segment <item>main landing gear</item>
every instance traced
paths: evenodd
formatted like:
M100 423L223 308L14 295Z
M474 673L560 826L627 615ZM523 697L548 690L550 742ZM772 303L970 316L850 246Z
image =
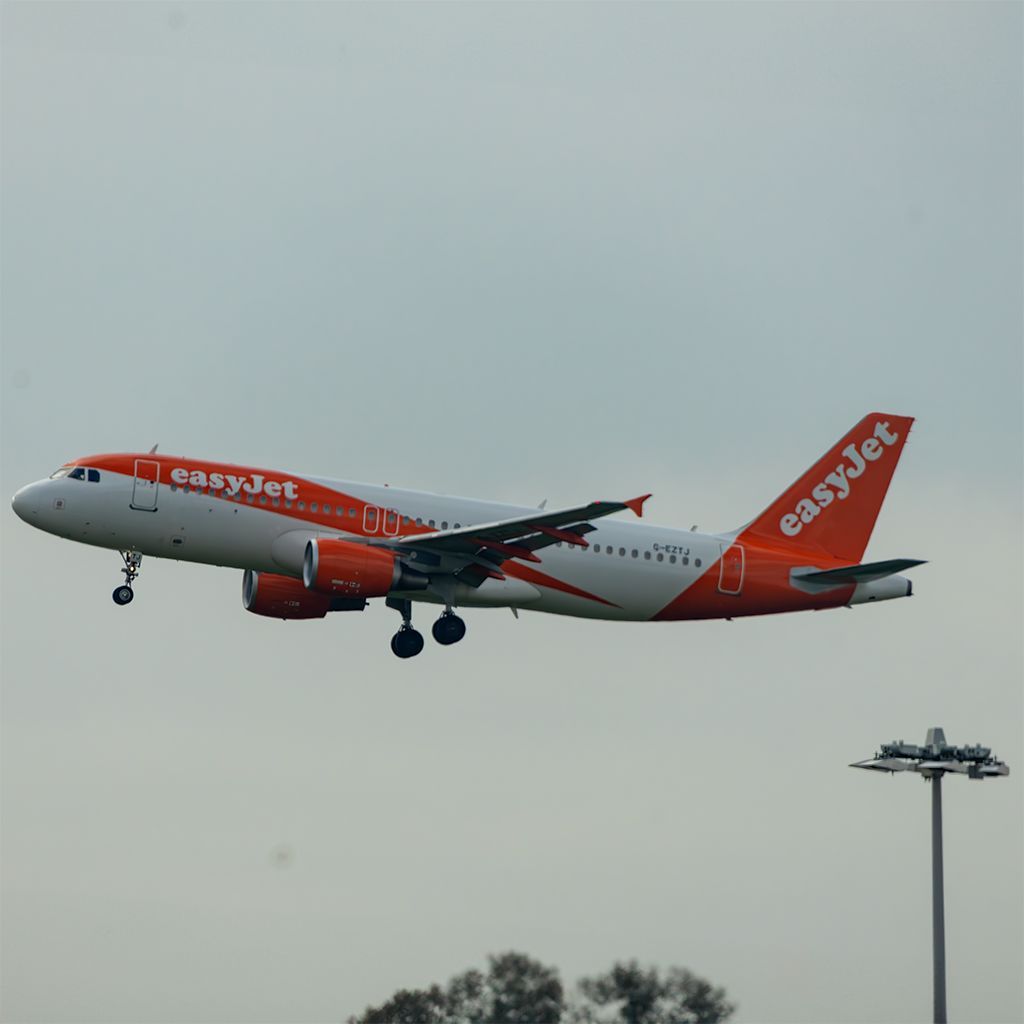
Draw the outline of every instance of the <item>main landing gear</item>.
M397 657L404 659L413 657L421 652L424 646L424 639L421 633L414 629L411 622L411 600L389 597L385 600L387 606L398 611L402 617L402 625L392 638L391 643L391 649Z
M120 551L121 556L126 566L121 570L125 576L125 583L115 588L112 595L113 601L120 606L129 604L134 598L133 584L138 575L142 557L142 553L135 551Z
M409 624L404 624L392 638L391 643L391 649L396 656L403 659L407 659L419 654L424 646L424 637Z
M391 649L396 656L403 659L414 657L423 650L424 640L423 635L413 628L411 620L411 600L398 598L387 598L386 605L402 615L402 625L392 638ZM464 637L466 632L465 622L448 607L432 627L432 635L439 644L446 646L456 643Z
M437 643L447 646L458 642L465 636L466 630L465 622L448 608L435 622L432 627L432 635Z

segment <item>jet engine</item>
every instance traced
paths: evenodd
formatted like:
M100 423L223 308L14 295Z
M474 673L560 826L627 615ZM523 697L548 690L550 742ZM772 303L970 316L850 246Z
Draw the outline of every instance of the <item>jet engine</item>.
M383 597L393 590L425 590L430 581L427 576L404 567L392 551L339 539L322 537L309 540L305 549L303 569L303 582L309 591L349 598Z
M295 578L251 570L246 570L243 577L243 607L252 613L282 619L302 619L323 618L328 611L361 610L366 606L365 600L330 596L312 592L304 587L301 581Z

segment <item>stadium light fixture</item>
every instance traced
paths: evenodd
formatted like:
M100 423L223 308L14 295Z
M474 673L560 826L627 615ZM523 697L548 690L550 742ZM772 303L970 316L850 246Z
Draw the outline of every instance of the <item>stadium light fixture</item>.
M958 747L947 744L942 727L928 730L924 746L909 745L901 740L882 745L874 758L854 763L849 766L890 773L910 771L918 773L931 784L932 822L933 964L934 1024L947 1024L946 997L941 789L942 777L947 774L962 774L973 780L1009 775L1009 766L992 756L991 749L979 745Z

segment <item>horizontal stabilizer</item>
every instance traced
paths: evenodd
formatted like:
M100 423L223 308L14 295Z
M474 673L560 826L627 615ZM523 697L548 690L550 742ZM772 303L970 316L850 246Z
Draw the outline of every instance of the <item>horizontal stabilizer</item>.
M865 583L899 573L905 570L925 563L924 560L904 559L894 559L884 561L848 566L830 570L816 571L802 571L794 572L793 577L803 582L826 585L853 585Z

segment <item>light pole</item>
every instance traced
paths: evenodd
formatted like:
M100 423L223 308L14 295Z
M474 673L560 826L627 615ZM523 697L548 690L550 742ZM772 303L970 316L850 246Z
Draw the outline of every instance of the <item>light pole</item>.
M854 763L849 766L892 773L907 771L917 772L931 783L932 825L933 967L934 1024L947 1024L946 1002L942 828L941 785L943 775L949 773L965 774L972 780L1009 775L1009 766L991 756L991 749L979 746L955 747L946 743L943 728L930 728L927 733L925 745L921 747L899 741L883 745L874 758Z

